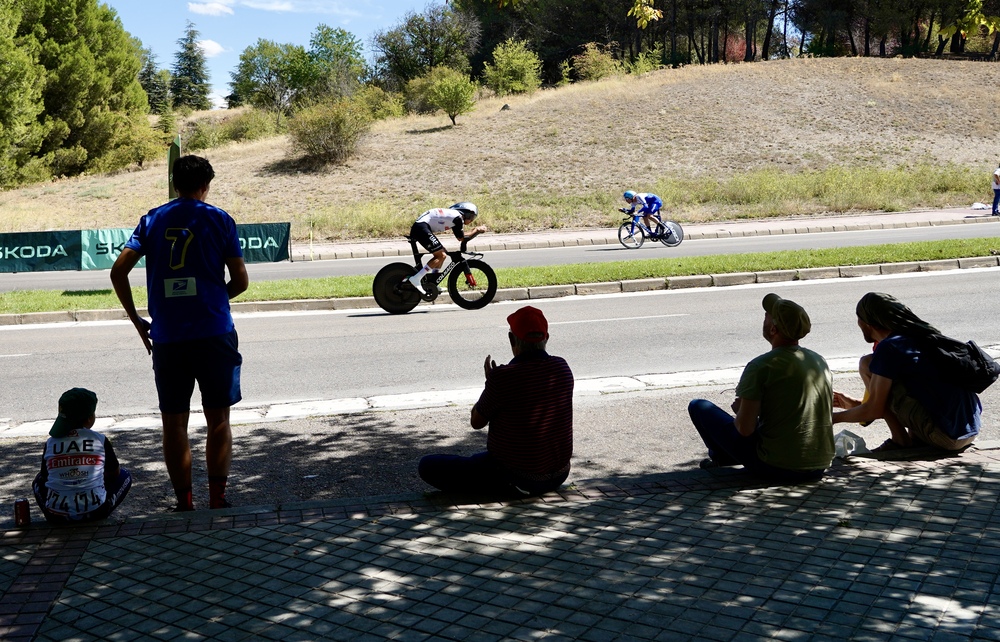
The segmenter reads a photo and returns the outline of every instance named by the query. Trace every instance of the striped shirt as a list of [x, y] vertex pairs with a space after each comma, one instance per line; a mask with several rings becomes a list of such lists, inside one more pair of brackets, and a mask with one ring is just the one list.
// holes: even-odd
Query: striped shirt
[[486, 449], [501, 466], [515, 476], [534, 481], [547, 481], [569, 471], [572, 452], [572, 401], [574, 382], [572, 373], [565, 360], [542, 351], [522, 353], [508, 364], [495, 367], [487, 379], [485, 388], [476, 405], [477, 412], [490, 422]]

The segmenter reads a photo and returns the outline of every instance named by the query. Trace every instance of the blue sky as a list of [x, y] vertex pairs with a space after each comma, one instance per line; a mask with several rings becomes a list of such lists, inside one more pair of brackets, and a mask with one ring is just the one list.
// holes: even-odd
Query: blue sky
[[237, 67], [241, 51], [261, 38], [277, 42], [308, 46], [310, 35], [320, 23], [352, 32], [363, 43], [365, 54], [370, 57], [370, 37], [375, 32], [396, 26], [409, 11], [422, 12], [427, 6], [444, 4], [443, 0], [204, 0], [192, 2], [177, 0], [101, 0], [116, 11], [127, 31], [153, 50], [160, 68], [172, 68], [178, 47], [176, 41], [183, 37], [187, 21], [193, 22], [206, 55], [214, 103], [225, 106], [221, 98], [229, 93], [230, 72]]

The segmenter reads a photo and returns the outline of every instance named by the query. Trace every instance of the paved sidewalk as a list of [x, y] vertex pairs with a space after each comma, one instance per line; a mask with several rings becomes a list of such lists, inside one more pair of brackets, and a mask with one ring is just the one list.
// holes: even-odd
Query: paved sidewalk
[[455, 504], [440, 495], [414, 495], [193, 513], [75, 529], [33, 528], [3, 533], [0, 545], [0, 640], [320, 640], [757, 640], [1000, 639], [1000, 451], [986, 448], [937, 461], [881, 461], [856, 457], [838, 465], [822, 483], [798, 486], [770, 486], [754, 482], [735, 469], [644, 476], [615, 484], [588, 481], [532, 501]]

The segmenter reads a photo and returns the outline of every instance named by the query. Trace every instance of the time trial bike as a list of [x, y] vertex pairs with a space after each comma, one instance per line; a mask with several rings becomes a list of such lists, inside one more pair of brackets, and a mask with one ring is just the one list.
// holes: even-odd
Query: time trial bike
[[[675, 247], [683, 241], [684, 235], [681, 225], [673, 221], [663, 221], [657, 214], [655, 229], [651, 230], [644, 222], [641, 214], [634, 214], [625, 217], [618, 231], [618, 237], [621, 244], [628, 249], [637, 249], [642, 246], [646, 238], [660, 242], [667, 247]], [[625, 213], [629, 210], [618, 210]]]
[[412, 310], [422, 301], [433, 302], [440, 294], [439, 286], [446, 278], [448, 292], [453, 302], [462, 308], [473, 310], [482, 308], [489, 304], [496, 295], [498, 284], [494, 270], [482, 260], [483, 253], [467, 251], [467, 241], [462, 241], [459, 251], [446, 252], [451, 261], [438, 273], [425, 275], [420, 282], [427, 294], [423, 295], [408, 282], [408, 278], [417, 273], [423, 267], [422, 258], [425, 254], [419, 250], [415, 240], [406, 235], [411, 247], [415, 261], [412, 265], [400, 262], [392, 263], [382, 268], [376, 275], [373, 282], [373, 293], [376, 303], [389, 314], [404, 314]]

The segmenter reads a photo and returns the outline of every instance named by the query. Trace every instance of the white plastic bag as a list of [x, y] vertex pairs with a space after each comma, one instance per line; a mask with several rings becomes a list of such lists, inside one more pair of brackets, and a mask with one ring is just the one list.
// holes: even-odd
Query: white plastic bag
[[990, 206], [980, 202], [976, 202], [972, 204], [971, 209], [976, 210], [984, 210], [989, 209]]
[[870, 452], [863, 438], [860, 436], [848, 430], [844, 429], [835, 435], [835, 457], [844, 458], [854, 455], [866, 453]]

